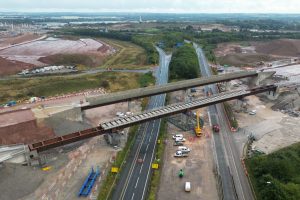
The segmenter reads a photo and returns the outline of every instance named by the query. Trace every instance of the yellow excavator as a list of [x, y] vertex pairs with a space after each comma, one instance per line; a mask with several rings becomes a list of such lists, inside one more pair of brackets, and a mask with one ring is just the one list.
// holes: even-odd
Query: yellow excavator
[[198, 110], [196, 113], [196, 122], [197, 120], [196, 124], [197, 123], [194, 129], [196, 136], [200, 137], [202, 134], [202, 132], [200, 124], [200, 113]]

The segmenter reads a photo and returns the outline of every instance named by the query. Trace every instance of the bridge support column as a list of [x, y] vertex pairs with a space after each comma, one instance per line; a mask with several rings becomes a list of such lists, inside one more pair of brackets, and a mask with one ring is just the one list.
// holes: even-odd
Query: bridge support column
[[128, 111], [131, 112], [133, 105], [132, 104], [132, 100], [129, 100], [128, 103]]
[[225, 87], [225, 91], [229, 91], [230, 89], [231, 84], [230, 81], [228, 81], [224, 83]]
[[121, 138], [120, 140], [120, 134], [116, 132], [110, 132], [112, 133], [108, 133], [104, 135], [104, 137], [107, 143], [108, 144], [112, 146], [119, 146]]
[[236, 110], [243, 111], [246, 109], [247, 109], [245, 104], [244, 99], [237, 99], [236, 101], [235, 108]]
[[280, 90], [278, 86], [276, 90], [277, 91], [269, 91], [267, 97], [269, 100], [275, 100], [279, 97], [280, 93], [280, 91], [278, 90]]
[[40, 156], [37, 151], [30, 151], [29, 153], [28, 151], [27, 159], [28, 165], [33, 166], [43, 166], [41, 165], [45, 164], [45, 160], [43, 160]]
[[276, 73], [272, 71], [268, 72], [259, 72], [257, 76], [253, 78], [250, 79], [250, 87], [255, 87], [259, 85], [262, 81], [268, 78], [273, 76]]

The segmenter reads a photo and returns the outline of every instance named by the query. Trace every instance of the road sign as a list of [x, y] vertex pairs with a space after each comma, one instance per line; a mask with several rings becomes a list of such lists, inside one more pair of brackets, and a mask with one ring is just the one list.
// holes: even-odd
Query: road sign
[[111, 170], [112, 173], [118, 173], [119, 169], [118, 167], [112, 167]]
[[159, 164], [155, 163], [152, 163], [152, 168], [154, 169], [158, 169], [159, 168]]

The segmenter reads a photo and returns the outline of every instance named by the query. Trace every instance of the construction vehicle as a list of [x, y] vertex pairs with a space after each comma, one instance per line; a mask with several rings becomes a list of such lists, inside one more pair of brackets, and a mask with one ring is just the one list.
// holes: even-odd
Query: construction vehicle
[[200, 124], [200, 112], [197, 112], [196, 115], [196, 125], [194, 130], [196, 135], [196, 136], [200, 137], [202, 134], [202, 132]]
[[183, 169], [180, 169], [180, 170], [178, 174], [179, 178], [182, 178], [184, 175]]

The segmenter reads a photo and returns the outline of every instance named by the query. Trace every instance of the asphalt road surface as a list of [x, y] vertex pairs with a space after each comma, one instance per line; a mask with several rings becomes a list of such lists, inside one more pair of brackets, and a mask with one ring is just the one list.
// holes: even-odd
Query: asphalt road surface
[[[155, 152], [155, 148], [160, 127], [161, 119], [150, 121], [139, 126], [137, 137], [129, 156], [120, 175], [120, 178], [116, 186], [112, 196], [112, 200], [142, 200], [146, 198], [148, 185], [149, 183], [151, 172], [151, 165], [154, 159]], [[168, 68], [171, 57], [170, 55], [166, 55], [161, 49], [156, 49], [159, 51], [160, 59], [160, 66], [156, 72], [156, 85], [166, 84], [168, 81]], [[152, 96], [149, 101], [147, 109], [152, 109], [158, 107], [164, 106], [165, 102], [165, 93], [160, 95]], [[138, 162], [141, 158], [142, 162]]]
[[[220, 127], [220, 132], [213, 135], [214, 150], [215, 152], [217, 163], [219, 173], [221, 177], [224, 200], [231, 200], [235, 199], [244, 200], [250, 200], [254, 199], [247, 177], [246, 177], [241, 164], [239, 153], [228, 126], [227, 119], [221, 104], [209, 106], [209, 112], [212, 117], [219, 123]], [[212, 74], [204, 54], [202, 50], [198, 45], [194, 44], [197, 54], [200, 66], [202, 76], [211, 76]], [[206, 86], [205, 90], [214, 93], [219, 93], [214, 83], [213, 85]]]

